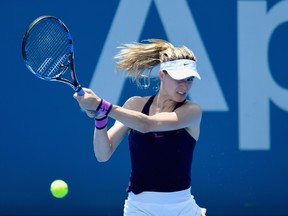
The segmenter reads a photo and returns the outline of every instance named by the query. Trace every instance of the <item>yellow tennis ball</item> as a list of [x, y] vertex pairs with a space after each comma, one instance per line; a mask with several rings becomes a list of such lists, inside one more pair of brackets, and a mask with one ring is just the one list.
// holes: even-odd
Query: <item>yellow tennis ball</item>
[[62, 180], [58, 179], [59, 180], [56, 180], [51, 183], [50, 190], [53, 196], [57, 198], [62, 198], [66, 196], [68, 192], [68, 186], [66, 182]]

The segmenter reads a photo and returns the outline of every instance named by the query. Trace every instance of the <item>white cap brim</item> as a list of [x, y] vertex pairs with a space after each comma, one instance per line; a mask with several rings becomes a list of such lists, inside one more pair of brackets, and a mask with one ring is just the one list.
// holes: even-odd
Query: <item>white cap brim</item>
[[176, 80], [180, 80], [185, 79], [191, 77], [197, 77], [198, 79], [202, 79], [197, 71], [196, 62], [192, 60], [186, 59], [178, 59], [180, 60], [176, 60], [164, 62], [160, 64], [160, 70], [165, 70], [172, 78]]

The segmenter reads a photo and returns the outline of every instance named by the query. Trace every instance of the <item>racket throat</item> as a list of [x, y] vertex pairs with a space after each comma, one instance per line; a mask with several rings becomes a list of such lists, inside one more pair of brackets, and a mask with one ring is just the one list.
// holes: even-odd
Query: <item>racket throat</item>
[[73, 86], [74, 91], [77, 93], [82, 90], [82, 89], [81, 85], [77, 85], [79, 86]]

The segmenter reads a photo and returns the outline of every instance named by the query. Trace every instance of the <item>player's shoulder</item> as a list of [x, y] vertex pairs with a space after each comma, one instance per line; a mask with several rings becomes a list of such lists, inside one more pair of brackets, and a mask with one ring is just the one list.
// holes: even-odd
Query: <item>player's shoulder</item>
[[132, 96], [134, 97], [130, 97], [125, 103], [123, 107], [137, 111], [141, 111], [146, 103], [150, 97], [151, 96], [144, 96], [146, 97], [138, 96]]
[[185, 107], [189, 109], [193, 110], [193, 112], [196, 112], [201, 114], [202, 113], [202, 109], [200, 105], [196, 103], [189, 100], [186, 100], [185, 103]]

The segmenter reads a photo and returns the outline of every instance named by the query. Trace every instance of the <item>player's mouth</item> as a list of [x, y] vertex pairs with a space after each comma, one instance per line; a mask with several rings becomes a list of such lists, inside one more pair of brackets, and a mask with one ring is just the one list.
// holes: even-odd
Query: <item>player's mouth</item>
[[186, 95], [186, 92], [184, 91], [178, 91], [177, 93], [183, 96], [184, 95]]

